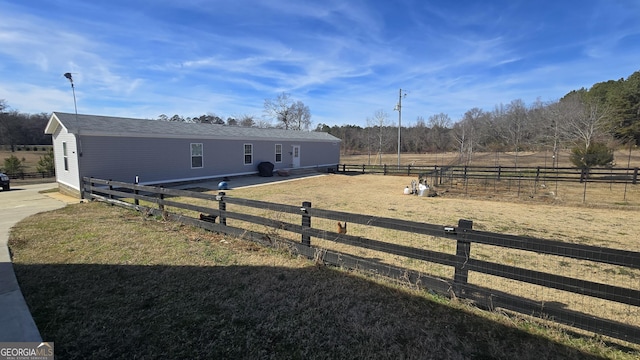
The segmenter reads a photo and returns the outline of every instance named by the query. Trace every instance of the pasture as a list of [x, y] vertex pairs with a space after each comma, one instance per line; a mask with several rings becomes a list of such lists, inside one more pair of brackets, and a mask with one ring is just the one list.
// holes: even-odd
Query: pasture
[[290, 253], [147, 216], [130, 210], [95, 202], [72, 205], [25, 219], [12, 229], [9, 245], [12, 252], [15, 271], [25, 298], [44, 339], [55, 342], [57, 357], [68, 359], [154, 358], [349, 359], [357, 358], [456, 359], [540, 359], [635, 359], [640, 350], [607, 343], [601, 338], [579, 338], [550, 323], [537, 322], [527, 318], [483, 311], [461, 302], [452, 302], [406, 285], [391, 283], [375, 276], [321, 266]]
[[[463, 303], [451, 302], [416, 289], [412, 284], [393, 284], [375, 276], [320, 266], [280, 249], [272, 249], [101, 204], [76, 204], [60, 211], [38, 215], [19, 224], [11, 234], [10, 244], [19, 281], [44, 337], [62, 347], [66, 358], [85, 358], [88, 350], [100, 359], [134, 350], [136, 344], [148, 338], [144, 353], [186, 357], [305, 358], [397, 358], [400, 353], [406, 358], [637, 358], [637, 345], [629, 349], [605, 342], [602, 337], [577, 338], [559, 326], [522, 317], [482, 311]], [[334, 174], [288, 182], [234, 189], [232, 180], [228, 196], [297, 205], [310, 200], [312, 207], [453, 226], [460, 219], [472, 220], [474, 229], [637, 251], [640, 247], [637, 205], [623, 204], [585, 204], [559, 199], [552, 201], [451, 192], [432, 198], [403, 195], [403, 189], [414, 178], [376, 175], [349, 176]], [[583, 262], [474, 245], [473, 257], [606, 283], [640, 289], [640, 273], [606, 265], [594, 267]], [[637, 309], [542, 288], [471, 274], [469, 282], [564, 305], [571, 309], [615, 318], [619, 321], [640, 326]], [[313, 245], [370, 258], [436, 276], [451, 276], [452, 269], [338, 244], [328, 239], [312, 238]], [[402, 236], [349, 223], [348, 234], [454, 253], [456, 245], [446, 240], [408, 234]], [[245, 223], [247, 229], [287, 237], [287, 232]], [[316, 220], [313, 226], [335, 231], [336, 222]], [[284, 221], [299, 222], [299, 217], [288, 219], [286, 215], [265, 211], [267, 216]], [[637, 186], [630, 186], [630, 201], [638, 201]], [[39, 281], [52, 273], [49, 287], [41, 287]]]
[[[539, 203], [514, 199], [490, 200], [451, 195], [429, 198], [402, 194], [402, 189], [410, 178], [393, 176], [367, 175], [350, 176], [331, 175], [296, 182], [233, 190], [228, 192], [232, 196], [295, 205], [302, 199], [311, 202], [313, 207], [435, 224], [454, 225], [461, 219], [473, 220], [473, 229], [500, 233], [549, 239], [580, 244], [636, 251], [640, 248], [640, 241], [637, 236], [640, 231], [640, 224], [634, 220], [638, 215], [637, 207], [621, 206], [589, 206]], [[636, 289], [640, 289], [640, 271], [609, 265], [595, 265], [589, 262], [485, 245], [473, 245], [472, 258], [567, 276], [574, 278]], [[640, 327], [640, 314], [637, 308], [563, 292], [480, 274], [472, 273], [468, 282], [547, 303], [561, 304], [565, 308], [618, 321]], [[451, 267], [424, 262], [336, 243], [329, 237], [324, 239], [315, 238], [311, 241], [315, 246], [361, 257], [376, 259], [393, 266], [406, 268], [437, 277], [452, 278]], [[349, 224], [349, 234], [417, 248], [455, 254], [455, 242], [445, 239], [376, 229], [356, 224]], [[313, 227], [335, 232], [336, 224], [331, 221], [316, 220]], [[295, 217], [289, 218], [279, 213], [265, 214], [281, 221], [296, 222]], [[264, 233], [269, 230], [246, 222], [241, 227]], [[287, 232], [279, 231], [277, 235], [288, 236]]]
[[51, 148], [51, 145], [37, 145], [37, 151], [32, 150], [35, 147], [29, 147], [30, 150], [23, 150], [12, 152], [8, 150], [0, 149], [0, 169], [2, 169], [4, 165], [4, 160], [8, 158], [12, 155], [23, 161], [23, 163], [25, 166], [25, 172], [37, 172], [36, 168], [39, 160], [46, 155], [46, 149]]
[[[477, 152], [472, 154], [467, 165], [472, 166], [515, 166], [532, 167], [539, 166], [552, 167], [554, 162], [552, 151], [543, 151], [537, 152], [528, 151], [519, 153], [511, 152]], [[426, 153], [422, 154], [406, 153], [401, 153], [401, 165], [450, 165], [454, 164], [463, 165], [460, 161], [460, 154], [456, 152], [444, 152], [440, 153]], [[342, 154], [339, 162], [347, 164], [378, 164], [397, 165], [397, 154], [383, 154], [379, 156], [375, 153], [370, 154]], [[640, 167], [640, 150], [633, 148], [630, 155], [628, 148], [614, 151], [615, 166], [620, 167]], [[570, 167], [574, 165], [570, 162], [570, 151], [564, 149], [559, 151], [555, 166], [562, 167]]]

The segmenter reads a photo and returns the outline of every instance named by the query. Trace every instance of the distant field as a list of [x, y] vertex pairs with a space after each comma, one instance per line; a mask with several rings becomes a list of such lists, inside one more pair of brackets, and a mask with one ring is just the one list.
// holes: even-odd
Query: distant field
[[[38, 151], [28, 150], [22, 150], [13, 152], [6, 150], [0, 150], [0, 169], [4, 169], [4, 160], [8, 158], [13, 155], [19, 159], [24, 160], [25, 172], [37, 172], [36, 168], [39, 160], [46, 154], [46, 150], [52, 146], [42, 145], [37, 146]], [[34, 147], [30, 146], [29, 148], [33, 149]]]
[[[401, 153], [401, 165], [445, 165], [458, 164], [459, 153], [455, 152], [437, 153], [431, 153], [421, 154]], [[516, 159], [516, 153], [512, 152], [500, 153], [494, 153], [481, 152], [473, 154], [469, 166], [514, 166]], [[397, 153], [393, 154], [382, 154], [381, 159], [374, 153], [369, 156], [368, 154], [360, 155], [341, 155], [340, 162], [346, 164], [397, 164]], [[521, 152], [517, 154], [517, 162], [519, 166], [527, 167], [540, 166], [552, 167], [553, 161], [552, 152]], [[628, 150], [619, 150], [614, 153], [614, 158], [616, 163], [616, 167], [622, 168], [626, 168], [629, 160], [629, 154]], [[569, 161], [570, 153], [567, 151], [561, 151], [558, 156], [558, 167], [571, 167], [574, 165]], [[631, 155], [630, 167], [640, 167], [640, 150], [635, 149]]]

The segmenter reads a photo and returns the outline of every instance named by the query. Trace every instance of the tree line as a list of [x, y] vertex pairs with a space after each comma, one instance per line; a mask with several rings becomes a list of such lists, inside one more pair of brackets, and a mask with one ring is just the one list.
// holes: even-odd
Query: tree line
[[[454, 121], [446, 114], [442, 113], [430, 116], [427, 120], [419, 116], [413, 125], [401, 128], [401, 153], [417, 153], [455, 151], [459, 153], [459, 163], [468, 163], [474, 152], [487, 151], [494, 152], [515, 151], [516, 166], [518, 152], [529, 150], [551, 150], [556, 160], [559, 149], [571, 149], [571, 159], [576, 166], [587, 167], [613, 164], [613, 148], [624, 144], [637, 146], [640, 142], [640, 70], [625, 79], [597, 83], [590, 88], [571, 91], [558, 101], [544, 102], [538, 100], [529, 105], [520, 99], [514, 100], [507, 104], [498, 104], [490, 111], [477, 108], [469, 109], [461, 118]], [[389, 114], [382, 110], [376, 110], [368, 120], [366, 128], [355, 125], [330, 126], [323, 124], [318, 124], [315, 131], [324, 131], [342, 139], [342, 154], [373, 154], [392, 153], [397, 150], [397, 139], [398, 127], [389, 121]]]
[[44, 130], [49, 119], [50, 115], [45, 113], [35, 114], [31, 114], [21, 113], [14, 110], [10, 110], [6, 101], [0, 98], [0, 145], [5, 145], [12, 151], [16, 150], [17, 145], [25, 144], [36, 145], [52, 145], [52, 135], [45, 135]]
[[[472, 107], [459, 119], [452, 120], [447, 114], [441, 113], [429, 116], [426, 120], [420, 115], [411, 126], [404, 126], [401, 130], [401, 152], [412, 153], [455, 151], [459, 153], [461, 163], [468, 162], [475, 151], [511, 151], [517, 153], [526, 150], [551, 150], [555, 154], [561, 149], [571, 148], [577, 166], [609, 165], [613, 160], [611, 149], [624, 143], [636, 145], [640, 144], [640, 70], [627, 77], [594, 84], [590, 89], [573, 90], [557, 101], [543, 102], [538, 100], [529, 105], [520, 99], [497, 105], [491, 111]], [[311, 129], [311, 111], [304, 103], [283, 92], [273, 99], [264, 99], [263, 117], [251, 115], [229, 116], [226, 120], [213, 113], [192, 117], [160, 115], [156, 120], [218, 124], [232, 126], [259, 127], [272, 127], [288, 129], [323, 131], [342, 139], [342, 153], [347, 154], [373, 154], [392, 153], [397, 150], [397, 137], [398, 129], [384, 110], [376, 110], [366, 121], [366, 126], [318, 124], [315, 129]], [[6, 100], [0, 100], [0, 145], [9, 145], [13, 151], [18, 144], [51, 144], [51, 136], [42, 133], [50, 116], [44, 113], [32, 115], [9, 110]]]
[[[272, 128], [270, 127], [297, 130], [310, 130], [311, 122], [311, 113], [309, 107], [299, 100], [294, 100], [289, 93], [283, 92], [273, 99], [265, 99], [264, 104], [264, 115], [261, 119], [253, 115], [245, 114], [227, 117], [226, 121], [221, 117], [213, 113], [208, 113], [200, 116], [190, 117], [183, 117], [177, 114], [170, 117], [164, 114], [159, 115], [158, 120], [165, 121], [200, 123], [215, 124], [233, 126], [249, 127]], [[275, 120], [275, 125], [270, 121]]]

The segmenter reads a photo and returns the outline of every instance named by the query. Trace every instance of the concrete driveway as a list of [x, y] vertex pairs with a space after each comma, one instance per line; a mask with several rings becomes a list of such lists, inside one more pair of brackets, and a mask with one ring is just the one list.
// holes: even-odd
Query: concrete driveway
[[39, 193], [40, 191], [57, 187], [56, 183], [46, 183], [48, 184], [22, 185], [12, 184], [12, 191], [0, 191], [0, 325], [0, 342], [17, 342], [42, 341], [40, 334], [34, 322], [20, 290], [13, 269], [7, 245], [9, 230], [18, 222], [27, 217], [40, 212], [48, 211], [64, 207], [68, 203]]

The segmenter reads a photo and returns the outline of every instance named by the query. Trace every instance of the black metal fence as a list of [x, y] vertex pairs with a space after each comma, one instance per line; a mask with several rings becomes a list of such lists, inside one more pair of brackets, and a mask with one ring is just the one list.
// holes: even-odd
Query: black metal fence
[[22, 180], [31, 179], [50, 178], [55, 177], [55, 172], [20, 172], [18, 173], [6, 173], [7, 177], [8, 175], [10, 179], [18, 179]]
[[[576, 328], [640, 344], [640, 252], [569, 243], [558, 241], [473, 230], [473, 221], [462, 219], [456, 225], [448, 226], [313, 208], [310, 202], [303, 202], [299, 205], [288, 205], [230, 197], [223, 192], [213, 194], [140, 185], [90, 178], [83, 178], [83, 198], [99, 200], [214, 231], [272, 244], [284, 244], [299, 253], [325, 263], [373, 272], [413, 284], [447, 296], [471, 300], [477, 305], [490, 309], [500, 308], [528, 315], [538, 316]], [[586, 273], [586, 278], [568, 276], [564, 270], [569, 266], [582, 266], [596, 271]], [[424, 263], [449, 269], [439, 275], [424, 268]], [[346, 233], [346, 227], [335, 228], [335, 221], [348, 221], [350, 231]], [[519, 256], [526, 253], [526, 262], [504, 260]], [[562, 265], [559, 269], [547, 265], [553, 261]], [[480, 249], [491, 249], [480, 256]], [[413, 243], [405, 242], [408, 237], [415, 239]]]
[[621, 203], [629, 205], [640, 205], [637, 188], [639, 168], [598, 168], [584, 169], [572, 167], [556, 168], [539, 167], [479, 166], [423, 166], [355, 165], [339, 164], [335, 171], [344, 174], [371, 174], [417, 176], [419, 181], [447, 192], [470, 194], [489, 194], [493, 193], [512, 194], [518, 197], [539, 198], [545, 201], [561, 199], [563, 201], [613, 205]]

